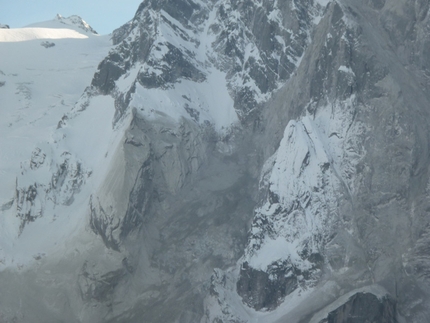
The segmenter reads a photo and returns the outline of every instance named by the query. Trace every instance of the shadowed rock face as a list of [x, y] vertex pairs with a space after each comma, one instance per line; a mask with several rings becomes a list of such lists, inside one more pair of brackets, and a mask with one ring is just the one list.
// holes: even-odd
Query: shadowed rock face
[[378, 299], [375, 295], [368, 293], [357, 293], [348, 300], [349, 301], [337, 309], [329, 313], [327, 318], [319, 322], [322, 323], [361, 323], [365, 322], [374, 323], [397, 323], [396, 314], [396, 306], [394, 302], [388, 298]]
[[284, 297], [293, 291], [298, 287], [297, 276], [301, 274], [296, 269], [283, 266], [270, 270], [270, 272], [261, 271], [250, 268], [245, 261], [241, 269], [240, 278], [237, 283], [237, 293], [243, 297], [243, 301], [249, 306], [258, 310], [264, 309], [273, 310], [277, 308]]

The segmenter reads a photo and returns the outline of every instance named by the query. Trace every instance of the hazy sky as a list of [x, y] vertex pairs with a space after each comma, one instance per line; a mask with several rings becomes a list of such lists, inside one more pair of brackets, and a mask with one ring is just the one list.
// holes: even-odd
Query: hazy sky
[[24, 27], [29, 24], [53, 19], [58, 13], [66, 17], [76, 14], [80, 16], [96, 30], [100, 34], [107, 34], [131, 19], [134, 15], [139, 5], [144, 0], [0, 0], [0, 24], [7, 24], [12, 28]]

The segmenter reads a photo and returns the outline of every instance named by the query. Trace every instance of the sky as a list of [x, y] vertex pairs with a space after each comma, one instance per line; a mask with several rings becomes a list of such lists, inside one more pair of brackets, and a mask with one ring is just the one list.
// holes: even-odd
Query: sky
[[19, 28], [30, 24], [54, 19], [58, 13], [67, 18], [69, 15], [79, 15], [100, 34], [108, 34], [128, 21], [132, 19], [139, 5], [144, 0], [0, 0], [0, 24], [6, 24], [13, 28]]

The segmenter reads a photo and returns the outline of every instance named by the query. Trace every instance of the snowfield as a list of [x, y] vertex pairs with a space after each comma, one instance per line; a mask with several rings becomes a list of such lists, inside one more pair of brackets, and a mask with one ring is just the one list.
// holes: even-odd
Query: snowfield
[[[71, 111], [89, 84], [99, 63], [112, 47], [109, 35], [97, 36], [78, 27], [61, 23], [57, 20], [36, 24], [37, 27], [14, 29], [0, 29], [0, 112], [2, 116], [0, 120], [0, 187], [0, 270], [10, 265], [19, 266], [33, 259], [35, 255], [42, 254], [70, 234], [76, 224], [80, 222], [78, 214], [84, 215], [87, 204], [81, 201], [83, 210], [78, 211], [77, 205], [72, 210], [64, 206], [60, 207], [50, 201], [51, 195], [44, 201], [44, 192], [38, 192], [40, 196], [30, 206], [28, 201], [18, 208], [16, 196], [18, 191], [26, 187], [38, 185], [38, 190], [46, 190], [53, 173], [60, 164], [66, 162], [71, 170], [75, 165], [88, 163], [88, 169], [94, 165], [90, 159], [96, 154], [75, 155], [73, 151], [77, 145], [88, 144], [91, 150], [95, 144], [105, 150], [107, 145], [98, 145], [100, 137], [110, 140], [98, 125], [106, 126], [111, 130], [111, 121], [102, 122], [99, 117], [92, 117], [93, 109], [88, 111], [86, 131], [79, 132], [73, 136], [69, 136], [66, 129], [57, 130], [58, 124], [62, 117]], [[43, 219], [29, 224], [34, 229], [20, 230], [20, 220], [15, 214], [21, 206], [23, 212], [32, 208], [44, 213]], [[106, 98], [97, 103], [93, 110], [111, 108], [110, 113], [96, 112], [99, 116], [113, 117], [113, 103]], [[57, 214], [66, 214], [60, 221], [56, 221]], [[60, 156], [69, 151], [70, 157]], [[57, 192], [59, 200], [64, 192]], [[91, 145], [91, 138], [98, 142]], [[72, 216], [76, 221], [69, 221]]]
[[35, 40], [40, 39], [84, 39], [88, 38], [88, 36], [71, 29], [62, 29], [40, 28], [22, 28], [18, 29], [0, 29], [0, 42], [18, 42]]

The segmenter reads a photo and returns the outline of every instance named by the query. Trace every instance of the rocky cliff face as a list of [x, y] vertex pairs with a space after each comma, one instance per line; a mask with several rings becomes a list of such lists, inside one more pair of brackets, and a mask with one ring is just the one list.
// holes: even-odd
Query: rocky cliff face
[[57, 20], [62, 24], [66, 25], [71, 25], [77, 27], [82, 30], [93, 34], [97, 34], [97, 33], [88, 23], [83, 20], [80, 16], [74, 15], [67, 17], [63, 17], [62, 15], [58, 14], [57, 13], [56, 20]]
[[[29, 290], [43, 290], [48, 296], [63, 295], [66, 322], [334, 322], [407, 322], [422, 323], [430, 321], [429, 145], [428, 40], [429, 4], [425, 1], [340, 0], [336, 1], [250, 1], [144, 0], [131, 21], [113, 33], [114, 48], [100, 64], [89, 87], [74, 108], [60, 121], [56, 136], [79, 130], [80, 120], [109, 109], [109, 126], [116, 135], [108, 149], [95, 150], [104, 166], [99, 171], [92, 163], [73, 158], [73, 145], [60, 164], [44, 184], [30, 182], [18, 190], [10, 208], [16, 207], [16, 215], [22, 220], [21, 231], [44, 215], [45, 204], [38, 205], [36, 196], [72, 208], [75, 198], [87, 194], [85, 236], [68, 258], [55, 254], [25, 273], [3, 272], [4, 277], [26, 277], [21, 284], [10, 278], [3, 288], [18, 286], [17, 298], [27, 289], [22, 284], [34, 276], [54, 280], [48, 287], [33, 282]], [[25, 322], [34, 311], [47, 322], [58, 317], [49, 302], [25, 296], [26, 309], [0, 310], [8, 322], [18, 312]], [[44, 170], [46, 153], [36, 149], [22, 174]]]
[[319, 323], [327, 323], [346, 322], [350, 323], [357, 322], [397, 322], [396, 315], [396, 308], [394, 303], [387, 298], [380, 300], [379, 301], [375, 295], [368, 293], [357, 293], [348, 300], [349, 301], [337, 309], [329, 313], [326, 319], [324, 319]]

